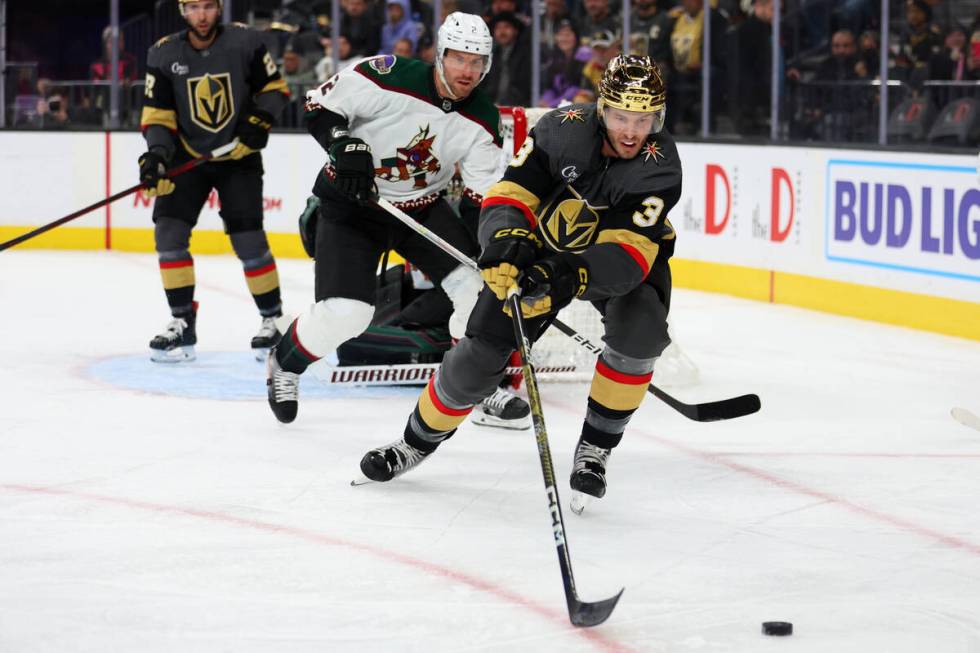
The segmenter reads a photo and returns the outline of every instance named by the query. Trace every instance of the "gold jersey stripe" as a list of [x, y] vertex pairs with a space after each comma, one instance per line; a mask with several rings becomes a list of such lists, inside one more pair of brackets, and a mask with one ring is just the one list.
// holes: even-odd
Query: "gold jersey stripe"
[[142, 128], [152, 125], [160, 125], [172, 131], [177, 131], [177, 116], [174, 110], [157, 108], [148, 106], [144, 106], [142, 110], [140, 123]]
[[288, 85], [284, 79], [283, 78], [272, 80], [265, 85], [256, 95], [268, 92], [277, 91], [282, 93], [288, 97], [291, 95], [289, 90]]
[[494, 184], [487, 192], [484, 197], [487, 199], [494, 197], [501, 197], [516, 200], [524, 205], [535, 214], [541, 202], [538, 197], [523, 187], [513, 182], [503, 180]]
[[649, 270], [659, 251], [659, 245], [655, 243], [642, 234], [626, 229], [607, 229], [600, 231], [596, 243], [613, 243], [623, 245], [630, 246], [642, 256], [646, 263], [645, 269]]

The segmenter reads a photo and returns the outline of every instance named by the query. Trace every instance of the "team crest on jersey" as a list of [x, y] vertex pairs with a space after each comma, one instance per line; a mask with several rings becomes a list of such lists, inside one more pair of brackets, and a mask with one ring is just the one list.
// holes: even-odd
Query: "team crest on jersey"
[[545, 240], [556, 250], [578, 252], [583, 250], [593, 243], [596, 237], [600, 218], [599, 212], [607, 207], [597, 207], [590, 205], [588, 201], [580, 196], [572, 188], [568, 187], [574, 197], [561, 198], [545, 212], [546, 216], [541, 225], [541, 232]]
[[436, 135], [429, 135], [429, 125], [419, 128], [419, 132], [410, 141], [407, 146], [397, 148], [395, 157], [386, 158], [381, 160], [381, 167], [376, 170], [376, 176], [381, 179], [392, 182], [404, 181], [414, 179], [413, 189], [426, 188], [429, 184], [426, 178], [429, 173], [438, 173], [441, 169], [441, 164], [431, 151]]
[[651, 140], [642, 148], [641, 153], [644, 157], [643, 162], [645, 163], [652, 158], [655, 163], [659, 165], [659, 161], [665, 159], [663, 152], [656, 141], [657, 140]]
[[381, 75], [385, 75], [391, 72], [397, 60], [394, 55], [383, 55], [370, 59], [368, 63], [371, 68]]
[[568, 122], [584, 122], [583, 111], [582, 109], [568, 109], [563, 111], [558, 111], [558, 116], [562, 118], [560, 124]]
[[208, 74], [198, 77], [187, 79], [191, 120], [201, 128], [214, 133], [218, 133], [228, 125], [234, 116], [234, 100], [230, 73], [222, 73], [214, 75]]

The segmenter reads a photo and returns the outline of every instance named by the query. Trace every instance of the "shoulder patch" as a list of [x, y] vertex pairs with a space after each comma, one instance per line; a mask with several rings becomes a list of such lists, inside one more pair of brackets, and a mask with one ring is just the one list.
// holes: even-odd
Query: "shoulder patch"
[[366, 62], [368, 66], [381, 75], [386, 75], [390, 73], [397, 62], [397, 57], [394, 55], [382, 55], [370, 59]]

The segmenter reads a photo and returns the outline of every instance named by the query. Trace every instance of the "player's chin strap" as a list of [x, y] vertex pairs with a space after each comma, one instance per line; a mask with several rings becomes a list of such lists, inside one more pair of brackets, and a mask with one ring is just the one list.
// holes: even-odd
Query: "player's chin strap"
[[440, 57], [436, 64], [437, 74], [439, 79], [446, 91], [452, 101], [458, 101], [459, 99], [452, 91], [445, 77], [442, 62]]

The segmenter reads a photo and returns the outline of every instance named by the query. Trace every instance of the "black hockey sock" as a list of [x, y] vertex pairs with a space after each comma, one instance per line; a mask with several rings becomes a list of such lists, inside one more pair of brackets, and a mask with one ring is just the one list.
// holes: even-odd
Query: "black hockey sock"
[[582, 439], [590, 444], [607, 449], [611, 449], [617, 446], [621, 440], [626, 426], [635, 410], [613, 410], [590, 398], [588, 404], [588, 409], [582, 431]]
[[282, 369], [286, 371], [298, 374], [302, 374], [308, 366], [320, 359], [304, 348], [299, 340], [296, 330], [297, 321], [294, 321], [280, 340], [276, 348], [276, 359]]
[[432, 431], [426, 428], [425, 424], [421, 417], [418, 406], [416, 406], [405, 427], [404, 436], [405, 441], [409, 444], [423, 452], [430, 453], [436, 449], [441, 443], [450, 437], [457, 431], [454, 427], [451, 431], [441, 432]]

